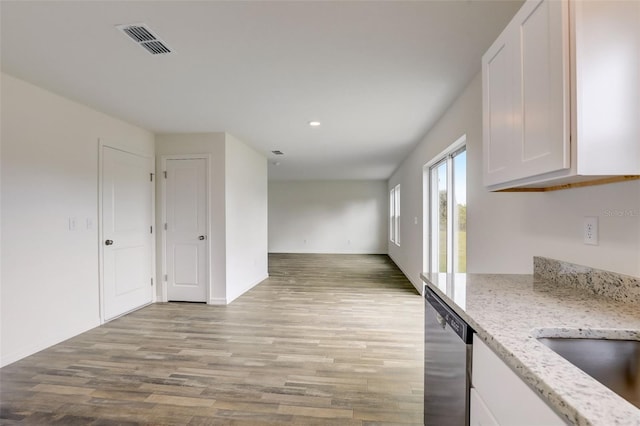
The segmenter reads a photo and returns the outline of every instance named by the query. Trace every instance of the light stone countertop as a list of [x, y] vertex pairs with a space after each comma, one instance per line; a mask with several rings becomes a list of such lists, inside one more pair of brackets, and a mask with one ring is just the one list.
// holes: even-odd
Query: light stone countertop
[[536, 278], [532, 275], [488, 274], [424, 274], [421, 279], [442, 298], [477, 332], [479, 337], [524, 381], [563, 418], [570, 424], [599, 426], [626, 425], [640, 426], [640, 410], [538, 341], [535, 337], [577, 337], [581, 336], [635, 339], [640, 341], [640, 306], [636, 303], [619, 301], [572, 287]]

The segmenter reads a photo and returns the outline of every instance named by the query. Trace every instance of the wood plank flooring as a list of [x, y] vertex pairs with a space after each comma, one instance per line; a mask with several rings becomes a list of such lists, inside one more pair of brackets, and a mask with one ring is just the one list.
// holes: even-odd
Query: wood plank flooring
[[0, 369], [0, 424], [126, 425], [143, 424], [218, 425], [264, 425], [269, 424], [340, 425], [422, 424], [423, 402], [423, 299], [386, 255], [300, 255], [272, 254], [269, 258], [270, 278], [227, 306], [178, 303], [152, 305]]

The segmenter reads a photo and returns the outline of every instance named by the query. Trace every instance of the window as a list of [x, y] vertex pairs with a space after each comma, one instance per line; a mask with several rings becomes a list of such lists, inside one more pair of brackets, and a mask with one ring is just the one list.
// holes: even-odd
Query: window
[[446, 151], [425, 167], [425, 184], [428, 189], [424, 191], [425, 197], [425, 224], [428, 223], [428, 238], [425, 242], [425, 264], [431, 272], [466, 272], [466, 157], [465, 136], [455, 143]]
[[390, 217], [389, 221], [390, 231], [389, 229], [390, 240], [399, 246], [400, 244], [400, 183], [390, 190]]

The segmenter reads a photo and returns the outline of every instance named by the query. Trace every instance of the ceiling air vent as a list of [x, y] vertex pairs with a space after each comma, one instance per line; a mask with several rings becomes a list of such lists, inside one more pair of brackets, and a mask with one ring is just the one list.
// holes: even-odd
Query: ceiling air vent
[[270, 151], [275, 155], [284, 155], [284, 153], [282, 151], [278, 150], [272, 150], [274, 151]]
[[167, 46], [165, 42], [155, 35], [146, 24], [135, 24], [119, 25], [115, 27], [127, 35], [137, 44], [144, 48], [153, 55], [163, 54], [167, 54], [173, 51]]

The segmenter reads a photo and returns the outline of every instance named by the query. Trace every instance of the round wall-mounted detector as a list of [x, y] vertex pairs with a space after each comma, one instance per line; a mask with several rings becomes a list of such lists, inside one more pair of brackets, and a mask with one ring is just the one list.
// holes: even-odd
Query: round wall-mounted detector
[[317, 127], [321, 125], [322, 124], [318, 121], [311, 121], [307, 124], [309, 124], [309, 126], [313, 127]]

